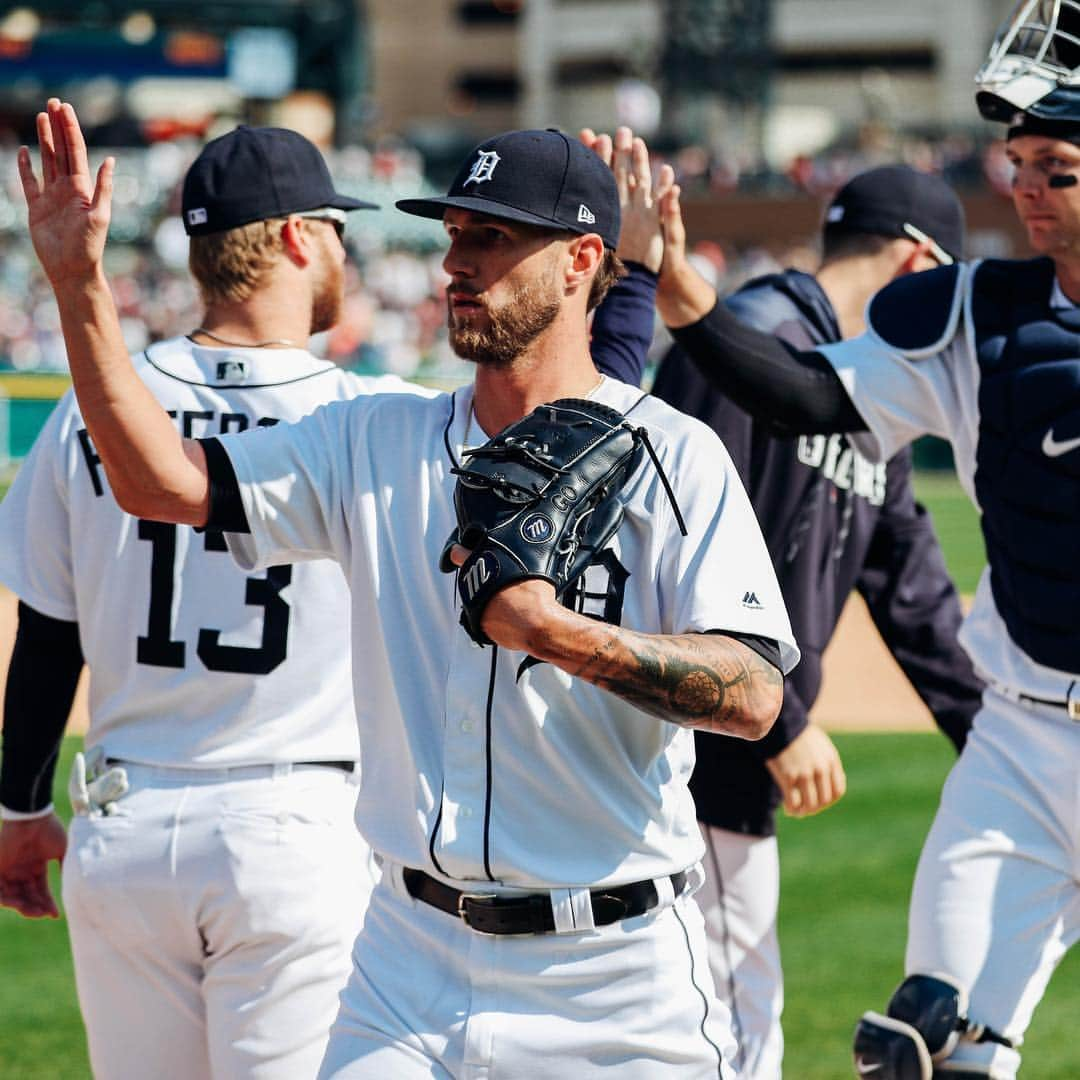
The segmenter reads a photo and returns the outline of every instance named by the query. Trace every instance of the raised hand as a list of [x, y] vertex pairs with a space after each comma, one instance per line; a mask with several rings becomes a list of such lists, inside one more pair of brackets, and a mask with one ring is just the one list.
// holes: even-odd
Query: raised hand
[[639, 262], [655, 273], [660, 272], [664, 251], [664, 237], [661, 225], [660, 202], [675, 186], [674, 172], [670, 165], [661, 165], [654, 185], [647, 146], [643, 139], [634, 136], [630, 127], [618, 127], [614, 137], [585, 128], [579, 134], [580, 141], [595, 152], [612, 168], [619, 193], [622, 222], [617, 254], [624, 260]]
[[54, 98], [48, 101], [46, 111], [37, 115], [37, 131], [41, 162], [41, 181], [34, 175], [29, 148], [21, 147], [18, 153], [18, 169], [28, 210], [30, 234], [35, 251], [46, 275], [54, 287], [63, 282], [88, 278], [99, 272], [110, 218], [114, 158], [106, 158], [98, 170], [95, 182], [91, 183], [86, 146], [77, 117], [71, 105]]
[[686, 231], [681, 209], [679, 186], [675, 185], [658, 198], [659, 212], [665, 243], [657, 290], [656, 305], [661, 318], [669, 328], [679, 328], [695, 323], [707, 314], [717, 302], [717, 291], [697, 272], [687, 258], [686, 245]]

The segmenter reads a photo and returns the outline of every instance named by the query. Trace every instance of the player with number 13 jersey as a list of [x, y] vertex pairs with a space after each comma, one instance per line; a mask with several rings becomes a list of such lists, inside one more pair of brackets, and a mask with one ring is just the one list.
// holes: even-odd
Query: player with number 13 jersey
[[[0, 578], [29, 606], [53, 618], [80, 622], [84, 655], [92, 673], [87, 748], [106, 743], [110, 757], [158, 766], [226, 767], [310, 760], [356, 760], [359, 752], [348, 652], [339, 639], [348, 623], [348, 589], [339, 567], [329, 562], [300, 563], [245, 578], [237, 573], [220, 534], [136, 519], [119, 512], [71, 392], [62, 399], [22, 467], [0, 511]], [[382, 389], [416, 390], [398, 378], [363, 379], [301, 350], [206, 348], [181, 337], [149, 347], [136, 364], [141, 376], [186, 436], [210, 436], [295, 420], [326, 402]], [[296, 677], [317, 670], [318, 681]]]

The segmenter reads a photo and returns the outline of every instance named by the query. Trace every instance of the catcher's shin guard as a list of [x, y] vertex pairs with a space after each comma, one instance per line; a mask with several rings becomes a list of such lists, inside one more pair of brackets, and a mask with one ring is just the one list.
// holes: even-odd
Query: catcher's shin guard
[[960, 1077], [979, 1074], [936, 1070], [935, 1066], [949, 1057], [961, 1039], [977, 1042], [991, 1041], [1011, 1047], [1011, 1042], [989, 1029], [967, 1020], [967, 992], [947, 976], [909, 975], [896, 990], [888, 1005], [887, 1016], [872, 1011], [865, 1013], [856, 1027], [853, 1046], [856, 1075], [860, 1077], [872, 1076], [876, 1080], [933, 1080], [937, 1077]]

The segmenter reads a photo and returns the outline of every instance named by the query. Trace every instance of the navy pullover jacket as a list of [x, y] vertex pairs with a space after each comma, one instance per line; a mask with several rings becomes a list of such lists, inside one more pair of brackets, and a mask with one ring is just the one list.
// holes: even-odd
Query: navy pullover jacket
[[[663, 359], [652, 390], [655, 395], [709, 424], [722, 438], [748, 491], [776, 569], [803, 660], [785, 681], [784, 703], [776, 724], [764, 740], [753, 743], [721, 735], [696, 733], [698, 763], [691, 784], [702, 822], [750, 835], [773, 835], [780, 794], [763, 763], [783, 750], [804, 728], [820, 688], [822, 656], [852, 588], [859, 590], [884, 641], [947, 736], [960, 749], [980, 702], [982, 686], [956, 639], [962, 612], [927, 513], [915, 500], [911, 487], [911, 453], [906, 449], [882, 466], [864, 460], [842, 434], [790, 437], [751, 417], [710, 386], [677, 343]], [[812, 276], [791, 269], [750, 283], [725, 302], [744, 321], [804, 349], [840, 339], [839, 325], [826, 295]], [[874, 702], [866, 702], [867, 719], [873, 719]]]

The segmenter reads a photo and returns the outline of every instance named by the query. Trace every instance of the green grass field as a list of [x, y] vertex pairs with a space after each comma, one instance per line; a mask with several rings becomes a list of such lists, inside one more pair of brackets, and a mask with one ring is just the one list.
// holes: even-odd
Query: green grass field
[[[787, 983], [785, 1076], [790, 1080], [844, 1080], [852, 1075], [849, 1063], [850, 1036], [858, 1015], [866, 1008], [881, 1009], [901, 976], [907, 900], [918, 852], [953, 753], [937, 735], [836, 735], [848, 772], [849, 792], [843, 801], [824, 815], [803, 821], [781, 820], [780, 834], [783, 874], [780, 929]], [[81, 1080], [89, 1075], [63, 922], [27, 921], [6, 910], [0, 918], [0, 1077], [22, 1080]], [[1059, 969], [1027, 1038], [1023, 1075], [1034, 1080], [1077, 1080], [1080, 1058], [1071, 1027], [1080, 1010], [1080, 955], [1074, 952]], [[64, 776], [77, 741], [68, 738], [58, 775]]]

